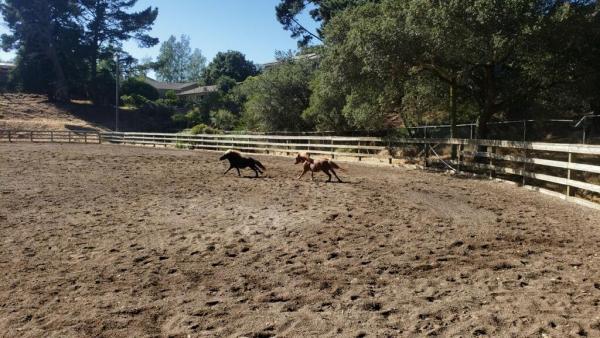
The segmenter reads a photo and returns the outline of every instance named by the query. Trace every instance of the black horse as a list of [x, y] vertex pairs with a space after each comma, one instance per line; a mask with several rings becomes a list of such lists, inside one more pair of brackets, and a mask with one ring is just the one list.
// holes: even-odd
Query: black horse
[[247, 168], [254, 170], [257, 178], [260, 172], [262, 175], [263, 171], [261, 171], [266, 169], [259, 161], [249, 157], [243, 157], [239, 152], [232, 150], [228, 150], [225, 154], [221, 156], [219, 160], [223, 160], [227, 159], [231, 165], [224, 174], [225, 174], [234, 167], [237, 171], [239, 176], [241, 176], [240, 169]]

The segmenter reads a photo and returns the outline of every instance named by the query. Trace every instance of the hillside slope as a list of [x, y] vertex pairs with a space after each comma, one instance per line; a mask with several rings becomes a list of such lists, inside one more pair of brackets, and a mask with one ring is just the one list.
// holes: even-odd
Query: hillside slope
[[[78, 101], [74, 100], [70, 103], [64, 104], [49, 102], [45, 95], [0, 93], [0, 129], [25, 130], [91, 130], [106, 131], [114, 129], [115, 119], [114, 107], [96, 107], [87, 101]], [[119, 125], [119, 129], [123, 131], [135, 131], [139, 129], [140, 116], [133, 111], [120, 108], [121, 113]]]

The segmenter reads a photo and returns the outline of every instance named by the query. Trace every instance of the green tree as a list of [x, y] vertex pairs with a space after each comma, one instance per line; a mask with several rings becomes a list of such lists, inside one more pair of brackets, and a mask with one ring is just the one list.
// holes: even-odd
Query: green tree
[[147, 7], [143, 10], [135, 12], [129, 12], [136, 4], [138, 0], [78, 0], [82, 12], [80, 16], [85, 22], [85, 33], [84, 35], [85, 43], [88, 47], [88, 55], [90, 66], [90, 79], [93, 86], [96, 77], [98, 60], [114, 57], [109, 51], [109, 47], [114, 50], [116, 47], [120, 47], [123, 41], [133, 39], [137, 41], [140, 47], [151, 47], [155, 45], [160, 41], [156, 38], [152, 37], [148, 34], [158, 15], [158, 8]]
[[195, 82], [200, 80], [205, 68], [206, 60], [199, 49], [192, 50], [190, 46], [190, 36], [182, 35], [178, 42], [176, 37], [172, 36], [166, 41], [162, 43], [155, 69], [159, 79], [168, 82]]
[[[277, 20], [283, 25], [284, 29], [290, 31], [292, 38], [298, 39], [298, 46], [307, 46], [310, 41], [315, 40], [322, 41], [322, 30], [332, 18], [334, 16], [346, 9], [358, 6], [368, 2], [374, 2], [377, 0], [280, 0], [280, 3], [275, 7]], [[314, 32], [306, 28], [298, 19], [298, 15], [308, 8], [310, 8], [309, 13], [313, 20], [321, 23], [321, 27]]]
[[159, 94], [157, 90], [153, 87], [141, 79], [137, 78], [129, 78], [124, 81], [121, 85], [120, 93], [123, 95], [133, 96], [134, 95], [138, 95], [142, 96], [151, 101], [157, 100], [159, 98]]
[[[556, 98], [556, 88], [561, 88], [579, 98], [580, 105], [593, 99], [581, 97], [582, 84], [590, 84], [598, 70], [597, 61], [598, 25], [593, 2], [582, 2], [510, 0], [501, 2], [482, 0], [471, 1], [459, 0], [436, 2], [386, 0], [379, 3], [368, 3], [342, 12], [333, 18], [324, 29], [325, 45], [320, 70], [313, 84], [314, 95], [307, 113], [319, 124], [340, 124], [336, 121], [343, 118], [351, 128], [373, 129], [380, 128], [389, 114], [400, 115], [408, 126], [412, 122], [408, 112], [415, 112], [407, 102], [408, 84], [423, 89], [436, 88], [437, 94], [429, 90], [432, 116], [442, 109], [447, 111], [451, 123], [465, 116], [471, 116], [470, 109], [475, 108], [479, 125], [477, 137], [487, 137], [487, 125], [491, 119], [510, 115], [524, 116], [537, 106], [544, 105], [550, 108], [548, 103]], [[573, 105], [565, 105], [564, 94], [562, 107], [577, 108]], [[466, 111], [458, 112], [459, 106]]]
[[314, 62], [309, 61], [295, 62], [290, 61], [270, 69], [258, 76], [250, 78], [243, 83], [241, 89], [247, 97], [242, 118], [247, 128], [268, 131], [298, 131], [305, 130], [311, 127], [302, 117], [303, 111], [308, 107], [311, 93], [309, 85], [316, 67]]
[[204, 71], [203, 80], [205, 84], [210, 85], [215, 84], [219, 78], [226, 76], [233, 79], [238, 82], [244, 81], [247, 77], [256, 75], [258, 72], [256, 65], [252, 62], [246, 59], [245, 55], [238, 51], [228, 51], [226, 52], [219, 52], [209, 64]]
[[[45, 91], [51, 100], [68, 101], [71, 95], [83, 96], [87, 94], [85, 88], [89, 84], [92, 90], [92, 95], [99, 90], [96, 85], [101, 83], [106, 84], [109, 77], [114, 77], [112, 69], [104, 68], [100, 69], [99, 63], [111, 63], [115, 52], [120, 51], [122, 41], [134, 38], [144, 47], [154, 45], [158, 41], [146, 34], [157, 16], [157, 10], [150, 7], [143, 11], [131, 13], [127, 12], [136, 4], [135, 0], [7, 0], [0, 2], [0, 10], [10, 32], [2, 35], [2, 49], [7, 50], [17, 50], [17, 76], [24, 90], [40, 92]], [[122, 61], [124, 70], [128, 71], [136, 61], [122, 52]], [[101, 71], [102, 79], [98, 79], [97, 74]]]
[[220, 109], [210, 113], [212, 125], [221, 130], [226, 130], [226, 131], [234, 129], [238, 123], [239, 117], [233, 113], [225, 109]]
[[[65, 101], [69, 99], [69, 86], [64, 65], [68, 56], [62, 51], [69, 50], [78, 50], [77, 42], [82, 32], [75, 19], [79, 9], [72, 1], [64, 0], [6, 0], [0, 4], [0, 9], [10, 32], [1, 36], [2, 42], [2, 48], [6, 51], [14, 49], [18, 50], [17, 66], [22, 80], [33, 80], [37, 83], [31, 86], [46, 89], [50, 100]], [[23, 67], [32, 67], [27, 70]], [[45, 70], [38, 73], [36, 70]], [[45, 78], [39, 78], [42, 74]], [[30, 86], [26, 83], [25, 88]]]

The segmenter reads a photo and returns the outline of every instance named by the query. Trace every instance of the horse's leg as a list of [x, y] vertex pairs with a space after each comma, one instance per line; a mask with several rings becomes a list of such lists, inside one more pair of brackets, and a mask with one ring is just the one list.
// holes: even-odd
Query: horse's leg
[[254, 170], [255, 174], [255, 177], [258, 178], [259, 176], [259, 172], [257, 168], [254, 167], [256, 166], [252, 166], [251, 169]]
[[329, 170], [326, 169], [322, 171], [328, 176], [328, 178], [327, 182], [331, 182], [332, 177], [330, 173], [329, 174]]
[[224, 175], [234, 167], [232, 166], [230, 166], [229, 169], [226, 170], [223, 175]]
[[238, 171], [238, 176], [241, 177], [240, 169], [237, 167], [236, 166], [237, 173]]
[[306, 168], [304, 168], [302, 173], [299, 175], [297, 179], [298, 179], [302, 178], [304, 174], [308, 171]]
[[311, 180], [314, 181], [314, 172], [315, 171], [311, 170]]
[[330, 169], [332, 173], [333, 173], [340, 183], [343, 183], [341, 179], [340, 179], [332, 167], [331, 169]]

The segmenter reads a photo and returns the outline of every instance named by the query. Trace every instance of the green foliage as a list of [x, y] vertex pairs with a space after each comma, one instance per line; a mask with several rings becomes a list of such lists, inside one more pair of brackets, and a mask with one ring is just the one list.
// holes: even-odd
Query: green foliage
[[236, 80], [228, 76], [225, 75], [218, 78], [215, 84], [220, 92], [223, 94], [227, 94], [229, 92], [237, 85]]
[[234, 129], [238, 123], [240, 119], [236, 115], [229, 111], [224, 109], [220, 109], [210, 113], [212, 125], [219, 129], [228, 131]]
[[142, 96], [138, 94], [134, 94], [130, 95], [124, 95], [120, 97], [121, 103], [122, 104], [126, 106], [133, 107], [141, 107], [152, 102], [143, 96]]
[[173, 90], [167, 90], [165, 93], [164, 99], [174, 101], [178, 100], [177, 93]]
[[182, 128], [184, 127], [187, 128], [199, 124], [204, 121], [200, 110], [197, 106], [184, 113], [176, 113], [171, 116], [171, 120], [178, 126]]
[[[138, 0], [7, 0], [0, 2], [0, 11], [9, 31], [1, 37], [3, 50], [17, 50], [17, 68], [15, 79], [19, 81], [23, 90], [30, 92], [47, 93], [50, 100], [68, 101], [71, 96], [87, 96], [97, 103], [102, 104], [109, 102], [108, 89], [115, 67], [105, 67], [111, 63], [115, 53], [120, 50], [122, 41], [134, 39], [143, 47], [153, 46], [158, 40], [147, 35], [158, 13], [157, 9], [149, 7], [137, 12], [131, 12]], [[136, 61], [121, 51], [121, 59], [126, 70]]]
[[151, 101], [157, 100], [159, 98], [159, 94], [157, 90], [149, 84], [138, 78], [129, 78], [122, 82], [121, 86], [120, 91], [123, 95], [130, 95], [128, 96], [138, 95], [143, 97]]
[[102, 63], [100, 68], [96, 76], [96, 80], [94, 86], [94, 90], [91, 98], [94, 103], [98, 105], [114, 105], [116, 99], [115, 94], [115, 90], [116, 84], [115, 79], [113, 75], [106, 64]]
[[145, 130], [163, 130], [167, 129], [173, 125], [173, 122], [171, 118], [174, 112], [172, 107], [151, 101], [147, 101], [138, 108], [141, 124], [140, 129]]
[[228, 51], [226, 52], [219, 52], [209, 64], [206, 68], [203, 77], [203, 82], [208, 85], [216, 84], [218, 79], [224, 76], [231, 78], [235, 81], [238, 82], [244, 81], [247, 77], [256, 75], [258, 71], [254, 63], [246, 59], [245, 55], [238, 51]]
[[128, 95], [124, 95], [120, 97], [121, 105], [123, 105], [129, 107], [136, 107], [136, 103], [134, 98], [132, 96]]
[[186, 113], [185, 116], [186, 120], [188, 123], [188, 125], [196, 125], [203, 121], [202, 120], [201, 115], [199, 109], [195, 108]]
[[[322, 40], [322, 30], [335, 15], [349, 8], [355, 7], [370, 2], [375, 2], [378, 0], [280, 0], [280, 2], [276, 7], [276, 16], [279, 22], [283, 25], [284, 29], [290, 31], [292, 38], [297, 38], [299, 47], [306, 47], [312, 39]], [[321, 23], [321, 27], [316, 32], [312, 32], [299, 23], [297, 16], [306, 9], [312, 7], [309, 13], [313, 20]]]
[[190, 133], [193, 135], [204, 134], [218, 134], [221, 132], [220, 131], [211, 127], [206, 125], [206, 124], [201, 123], [196, 125], [190, 129]]
[[515, 0], [501, 2], [457, 0], [453, 1], [383, 0], [364, 4], [339, 12], [329, 20], [324, 29], [325, 44], [322, 52], [320, 69], [311, 84], [313, 95], [305, 116], [320, 128], [380, 129], [384, 127], [389, 115], [401, 116], [406, 126], [424, 121], [465, 120], [476, 117], [480, 123], [478, 137], [486, 137], [487, 123], [493, 118], [526, 118], [542, 110], [547, 117], [553, 110], [588, 112], [599, 99], [597, 80], [600, 69], [598, 60], [600, 40], [599, 22], [594, 15], [595, 5], [589, 2], [558, 2]]
[[248, 129], [256, 129], [268, 131], [296, 131], [309, 129], [310, 125], [302, 117], [303, 111], [308, 107], [311, 93], [309, 85], [315, 69], [315, 63], [308, 61], [302, 62], [290, 62], [279, 65], [266, 71], [260, 75], [249, 79], [244, 82], [241, 90], [247, 96], [242, 119]]
[[179, 107], [183, 105], [183, 103], [179, 98], [174, 90], [168, 90], [167, 92], [166, 90], [164, 97], [157, 100], [155, 101], [158, 103], [169, 106], [174, 107]]
[[155, 67], [156, 72], [159, 80], [167, 82], [196, 82], [200, 80], [205, 68], [206, 60], [199, 49], [192, 50], [190, 46], [190, 37], [182, 34], [178, 42], [175, 36], [171, 36], [167, 41], [163, 42], [160, 48], [160, 52]]

